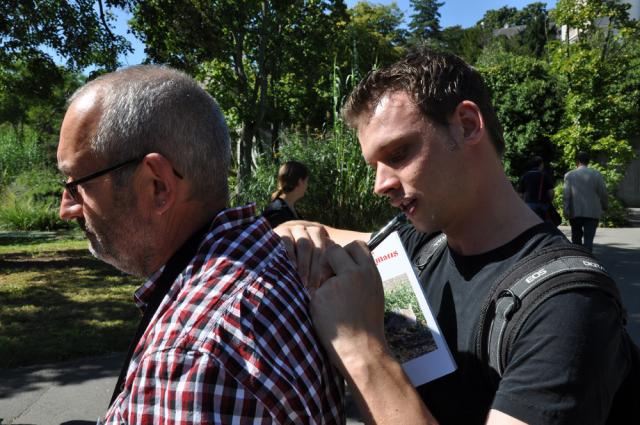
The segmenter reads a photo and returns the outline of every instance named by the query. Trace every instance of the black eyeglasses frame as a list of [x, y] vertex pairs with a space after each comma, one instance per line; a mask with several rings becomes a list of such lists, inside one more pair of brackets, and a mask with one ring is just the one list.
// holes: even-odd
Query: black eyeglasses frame
[[81, 198], [78, 191], [78, 185], [82, 184], [94, 179], [102, 176], [125, 166], [131, 164], [139, 162], [143, 160], [146, 155], [140, 157], [134, 158], [117, 164], [98, 171], [78, 179], [68, 182], [63, 180], [61, 183], [71, 196], [76, 202], [80, 202]]

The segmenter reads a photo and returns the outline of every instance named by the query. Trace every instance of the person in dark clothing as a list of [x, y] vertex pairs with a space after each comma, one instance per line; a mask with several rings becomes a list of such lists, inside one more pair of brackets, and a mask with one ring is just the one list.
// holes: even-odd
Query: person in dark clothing
[[[366, 423], [389, 424], [479, 424], [497, 425], [606, 423], [615, 395], [630, 367], [631, 352], [615, 301], [601, 291], [569, 290], [545, 300], [523, 324], [522, 331], [514, 338], [501, 377], [475, 349], [474, 334], [481, 316], [481, 307], [496, 279], [524, 258], [532, 258], [548, 248], [571, 245], [563, 234], [532, 211], [518, 195], [506, 175], [501, 160], [506, 144], [486, 86], [479, 72], [454, 55], [421, 49], [390, 66], [370, 73], [352, 92], [343, 109], [344, 118], [356, 131], [365, 162], [375, 171], [374, 191], [403, 213], [411, 222], [397, 232], [414, 265], [425, 244], [441, 233], [446, 236], [446, 246], [430, 259], [419, 275], [420, 283], [458, 367], [456, 371], [415, 389], [392, 354], [384, 335], [384, 294], [381, 279], [366, 243], [371, 234], [333, 228], [317, 223], [285, 223], [274, 230], [282, 236], [304, 282], [310, 289], [314, 328], [349, 385]], [[581, 279], [580, 273], [568, 272], [566, 278]]]
[[544, 171], [544, 164], [543, 159], [539, 156], [535, 156], [530, 160], [531, 168], [519, 179], [518, 191], [525, 202], [541, 219], [546, 220], [547, 211], [552, 202], [554, 193], [553, 186], [553, 181], [549, 175]]
[[288, 161], [280, 167], [277, 178], [278, 182], [278, 189], [271, 195], [271, 201], [262, 214], [274, 228], [280, 224], [287, 221], [302, 219], [295, 209], [295, 203], [304, 196], [308, 185], [309, 171], [305, 165], [296, 161]]

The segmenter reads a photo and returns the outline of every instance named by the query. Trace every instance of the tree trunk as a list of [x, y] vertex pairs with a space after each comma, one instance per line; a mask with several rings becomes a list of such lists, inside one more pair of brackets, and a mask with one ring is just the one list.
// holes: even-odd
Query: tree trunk
[[255, 128], [254, 123], [248, 119], [243, 123], [242, 134], [238, 147], [237, 157], [238, 159], [238, 172], [236, 182], [236, 198], [244, 203], [246, 200], [242, 199], [242, 195], [247, 183], [251, 177], [252, 165], [252, 155], [253, 141], [256, 129]]

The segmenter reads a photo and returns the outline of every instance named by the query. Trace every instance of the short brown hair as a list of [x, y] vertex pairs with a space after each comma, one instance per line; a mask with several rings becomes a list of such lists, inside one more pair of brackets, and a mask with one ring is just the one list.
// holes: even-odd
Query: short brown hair
[[504, 151], [504, 140], [501, 126], [491, 103], [489, 91], [479, 72], [455, 55], [437, 52], [427, 49], [418, 49], [401, 60], [386, 68], [370, 72], [350, 94], [342, 110], [343, 116], [349, 125], [355, 127], [358, 119], [363, 113], [367, 113], [388, 92], [405, 91], [426, 116], [435, 122], [444, 125], [448, 125], [448, 119], [460, 103], [465, 100], [473, 101], [480, 109], [497, 153], [501, 156]]

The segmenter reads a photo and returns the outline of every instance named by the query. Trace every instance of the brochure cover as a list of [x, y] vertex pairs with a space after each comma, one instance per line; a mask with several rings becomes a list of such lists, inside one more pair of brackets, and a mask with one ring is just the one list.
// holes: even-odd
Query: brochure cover
[[417, 277], [397, 232], [393, 232], [380, 243], [372, 252], [376, 264], [382, 279], [385, 296], [385, 337], [396, 359], [402, 363], [405, 372], [414, 386], [418, 386], [452, 372], [457, 368], [421, 288]]

